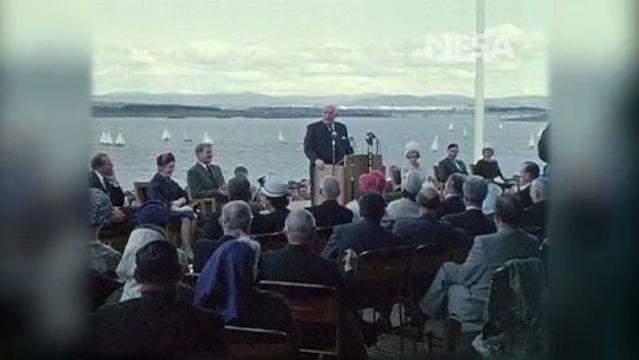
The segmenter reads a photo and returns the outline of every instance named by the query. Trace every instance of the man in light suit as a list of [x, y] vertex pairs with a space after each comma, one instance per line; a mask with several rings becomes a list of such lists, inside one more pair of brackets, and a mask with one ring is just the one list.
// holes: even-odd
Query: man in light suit
[[438, 164], [438, 168], [439, 172], [438, 177], [441, 182], [446, 182], [449, 176], [454, 173], [460, 173], [468, 176], [468, 173], [464, 162], [458, 159], [457, 158], [459, 151], [459, 147], [456, 143], [452, 143], [447, 146], [447, 157], [441, 160]]
[[196, 146], [195, 151], [197, 159], [197, 163], [190, 168], [187, 173], [187, 182], [190, 195], [193, 199], [214, 197], [219, 194], [225, 184], [225, 180], [220, 167], [211, 163], [213, 156], [213, 145], [210, 143], [201, 143]]
[[429, 289], [420, 302], [419, 306], [422, 312], [430, 318], [442, 317], [446, 312], [453, 318], [463, 322], [474, 322], [483, 320], [483, 312], [489, 296], [491, 278], [493, 273], [508, 260], [515, 258], [525, 258], [538, 256], [539, 243], [537, 239], [519, 228], [522, 215], [522, 208], [516, 196], [511, 194], [500, 196], [496, 204], [495, 221], [498, 228], [498, 233], [477, 236], [470, 252], [463, 264], [447, 262], [442, 265]]

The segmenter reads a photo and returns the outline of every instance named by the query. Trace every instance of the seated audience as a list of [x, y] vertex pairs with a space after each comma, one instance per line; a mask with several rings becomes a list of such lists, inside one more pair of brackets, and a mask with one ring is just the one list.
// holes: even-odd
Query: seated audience
[[95, 312], [99, 307], [103, 305], [108, 298], [117, 290], [122, 287], [122, 284], [112, 277], [99, 272], [94, 269], [89, 269], [88, 279], [88, 292], [87, 296], [89, 309], [90, 312]]
[[485, 178], [487, 182], [487, 193], [486, 197], [482, 203], [482, 210], [484, 214], [490, 217], [494, 214], [496, 201], [503, 193], [503, 189], [489, 178]]
[[444, 196], [441, 202], [439, 211], [438, 212], [439, 216], [442, 217], [451, 214], [462, 213], [466, 209], [463, 199], [463, 184], [467, 176], [457, 173], [455, 173], [450, 175], [445, 184], [444, 191]]
[[414, 172], [416, 171], [422, 173], [423, 177], [426, 178], [426, 171], [419, 162], [420, 156], [420, 144], [414, 141], [410, 141], [405, 144], [405, 158], [407, 159], [407, 163], [401, 170], [401, 182], [405, 182], [410, 172]]
[[316, 221], [316, 225], [319, 227], [325, 227], [338, 225], [352, 222], [353, 216], [352, 211], [339, 204], [337, 200], [340, 194], [340, 185], [338, 179], [331, 176], [327, 176], [321, 180], [319, 192], [320, 196], [323, 200], [322, 204], [312, 207], [308, 209], [313, 215]]
[[481, 176], [487, 180], [491, 181], [496, 178], [504, 179], [501, 170], [497, 161], [493, 159], [494, 154], [494, 150], [490, 145], [485, 145], [484, 149], [482, 149], [482, 158], [476, 162], [473, 172], [473, 175]]
[[259, 243], [249, 239], [240, 239], [235, 241], [227, 241], [217, 249], [205, 265], [195, 286], [195, 292], [194, 305], [200, 308], [211, 310], [218, 313], [225, 325], [230, 325], [278, 330], [286, 333], [293, 339], [297, 338], [297, 331], [291, 314], [283, 298], [279, 295], [272, 292], [259, 290], [255, 286], [256, 279], [258, 272], [258, 262], [260, 251]]
[[413, 218], [418, 216], [418, 206], [415, 199], [421, 188], [425, 180], [424, 173], [416, 171], [408, 173], [406, 180], [402, 182], [401, 186], [402, 190], [401, 194], [401, 198], [390, 202], [386, 211], [389, 219], [393, 221], [404, 218]]
[[222, 341], [222, 323], [216, 315], [196, 309], [190, 303], [178, 301], [176, 294], [176, 286], [183, 273], [175, 247], [167, 241], [151, 241], [137, 251], [135, 255], [135, 278], [139, 285], [141, 297], [102, 307], [96, 313], [98, 354], [106, 358], [116, 357], [137, 358], [224, 358], [225, 351]]
[[[359, 197], [372, 192], [380, 194], [384, 194], [387, 184], [383, 172], [377, 170], [373, 170], [368, 173], [361, 174], [358, 180]], [[353, 219], [352, 222], [358, 222], [360, 211], [358, 199], [354, 199], [346, 204], [346, 208], [352, 211], [353, 215]]]
[[[251, 225], [251, 232], [256, 233], [264, 233], [264, 216], [260, 212], [260, 208], [256, 203], [251, 201], [251, 185], [247, 178], [241, 176], [237, 176], [229, 180], [227, 188], [229, 201], [243, 201], [249, 204], [253, 218]], [[216, 210], [206, 221], [201, 236], [202, 239], [210, 240], [214, 240], [218, 239], [224, 235], [224, 231], [220, 222], [221, 210]]]
[[234, 176], [237, 177], [242, 176], [248, 179], [249, 173], [248, 169], [244, 166], [240, 165], [241, 166], [237, 166], [234, 170]]
[[529, 188], [532, 182], [540, 176], [540, 167], [535, 163], [531, 161], [525, 161], [520, 170], [520, 177], [519, 181], [520, 185], [517, 194], [521, 203], [523, 208], [528, 207], [533, 204], [530, 194]]
[[286, 218], [290, 212], [288, 208], [289, 200], [288, 183], [284, 181], [280, 181], [275, 179], [271, 179], [266, 181], [263, 187], [261, 188], [261, 192], [266, 200], [269, 213], [264, 215], [264, 219], [262, 233], [270, 233], [283, 231]]
[[171, 179], [171, 177], [175, 169], [175, 157], [172, 153], [168, 152], [159, 155], [156, 160], [158, 170], [149, 184], [147, 196], [149, 200], [158, 200], [164, 202], [170, 206], [171, 214], [171, 220], [180, 224], [180, 232], [183, 249], [189, 258], [193, 257], [191, 246], [191, 241], [196, 222], [194, 210], [188, 204], [188, 194], [178, 183]]
[[438, 220], [438, 211], [440, 203], [439, 193], [433, 186], [429, 186], [422, 189], [417, 196], [416, 200], [419, 206], [419, 216], [415, 218], [398, 220], [395, 224], [393, 232], [408, 245], [414, 245], [433, 244], [451, 242], [458, 240], [459, 236], [457, 231], [453, 227]]
[[466, 175], [468, 174], [466, 167], [463, 161], [457, 159], [459, 151], [459, 147], [456, 143], [452, 143], [447, 146], [447, 157], [441, 160], [438, 164], [438, 174], [439, 181], [443, 182], [447, 180], [451, 174], [458, 173]]
[[225, 181], [221, 168], [217, 165], [212, 164], [213, 154], [213, 143], [199, 143], [195, 149], [195, 154], [198, 161], [187, 171], [187, 183], [190, 194], [194, 199], [209, 198], [217, 196], [222, 192]]
[[462, 213], [447, 215], [443, 219], [454, 227], [464, 230], [468, 235], [472, 237], [483, 234], [494, 233], [496, 230], [495, 223], [482, 213], [482, 204], [488, 192], [488, 187], [485, 180], [477, 176], [469, 176], [463, 184], [463, 192], [464, 202], [466, 206], [466, 210]]
[[494, 234], [482, 235], [475, 237], [472, 248], [465, 261], [461, 264], [446, 262], [440, 268], [432, 284], [418, 306], [430, 318], [438, 318], [447, 314], [458, 321], [465, 322], [483, 321], [484, 309], [488, 299], [492, 274], [509, 259], [533, 257], [538, 255], [538, 242], [536, 238], [519, 229], [522, 213], [522, 208], [517, 198], [510, 194], [499, 198], [496, 205], [495, 221], [499, 230]]
[[101, 226], [109, 220], [114, 215], [114, 209], [107, 195], [103, 192], [94, 188], [90, 188], [88, 206], [89, 224], [94, 234], [93, 240], [88, 243], [88, 249], [89, 263], [90, 267], [100, 273], [114, 277], [116, 268], [121, 259], [121, 254], [109, 246], [98, 240], [98, 236]]
[[[239, 239], [249, 239], [248, 235], [251, 231], [252, 221], [253, 217], [251, 209], [246, 202], [239, 200], [234, 200], [224, 205], [217, 220], [223, 230], [223, 235], [216, 240], [202, 239], [196, 242], [194, 246], [194, 252], [193, 271], [197, 273], [201, 272], [204, 266], [211, 256], [220, 245], [228, 241]], [[234, 187], [232, 179], [229, 183], [229, 189]]]
[[371, 192], [366, 194], [359, 199], [360, 213], [361, 220], [356, 223], [346, 224], [335, 227], [334, 231], [326, 246], [322, 252], [322, 257], [335, 260], [344, 258], [345, 253], [347, 249], [359, 254], [367, 250], [395, 247], [405, 245], [396, 235], [382, 227], [380, 223], [385, 214], [385, 203], [383, 198], [380, 194]]
[[162, 228], [166, 227], [170, 219], [171, 214], [168, 205], [164, 202], [157, 200], [149, 200], [142, 204], [138, 209], [135, 214], [135, 218], [137, 223], [141, 225], [154, 225]]
[[545, 234], [547, 219], [547, 196], [549, 181], [546, 177], [534, 179], [530, 186], [530, 195], [533, 204], [524, 209], [522, 221], [522, 227], [527, 230], [531, 230], [533, 234], [541, 239], [545, 238]]
[[261, 261], [262, 276], [264, 280], [282, 281], [318, 284], [335, 287], [340, 290], [343, 286], [343, 279], [334, 261], [325, 259], [314, 253], [311, 247], [313, 245], [316, 229], [315, 219], [309, 211], [300, 209], [290, 213], [286, 221], [285, 230], [288, 241], [288, 245], [281, 249], [268, 251], [263, 254]]

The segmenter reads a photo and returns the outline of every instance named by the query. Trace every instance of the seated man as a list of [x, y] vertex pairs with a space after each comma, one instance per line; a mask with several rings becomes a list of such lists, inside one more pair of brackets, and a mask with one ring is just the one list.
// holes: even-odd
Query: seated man
[[323, 258], [336, 260], [343, 259], [345, 254], [346, 250], [350, 250], [357, 254], [370, 250], [395, 247], [405, 245], [396, 235], [382, 227], [380, 223], [385, 214], [385, 202], [382, 196], [377, 193], [367, 193], [359, 199], [360, 215], [361, 219], [359, 222], [337, 226], [322, 253]]
[[223, 358], [225, 352], [221, 340], [222, 322], [212, 313], [206, 313], [196, 309], [189, 303], [176, 301], [176, 286], [183, 272], [178, 260], [178, 255], [175, 246], [166, 241], [152, 241], [137, 251], [135, 277], [141, 285], [142, 297], [99, 308], [96, 316], [97, 328], [97, 353], [106, 358], [117, 357], [138, 358], [191, 358], [195, 356]]
[[419, 206], [419, 216], [411, 219], [404, 219], [400, 220], [395, 223], [393, 232], [401, 238], [405, 244], [418, 245], [443, 243], [456, 241], [459, 237], [458, 233], [452, 226], [440, 222], [437, 217], [440, 200], [437, 190], [434, 187], [430, 186], [422, 189], [417, 196], [417, 202]]
[[533, 204], [530, 194], [529, 188], [533, 181], [539, 177], [540, 173], [540, 167], [535, 162], [529, 161], [525, 161], [522, 165], [520, 172], [520, 177], [519, 181], [520, 185], [519, 190], [517, 194], [521, 203], [522, 207], [525, 208]]
[[[251, 201], [251, 186], [249, 180], [245, 177], [241, 176], [237, 176], [229, 180], [227, 188], [229, 201], [245, 201], [251, 208], [253, 219], [251, 227], [251, 231], [258, 233], [262, 232], [262, 228], [264, 227], [264, 216], [260, 214], [260, 208], [256, 203]], [[224, 235], [224, 232], [220, 223], [221, 210], [216, 210], [206, 221], [201, 236], [202, 239], [213, 240], [218, 239]]]
[[447, 262], [442, 265], [426, 294], [419, 303], [420, 310], [430, 318], [436, 318], [444, 316], [447, 312], [452, 317], [462, 322], [469, 322], [482, 321], [484, 313], [484, 308], [488, 300], [492, 275], [496, 269], [503, 265], [508, 259], [538, 256], [538, 240], [519, 228], [522, 212], [518, 199], [512, 195], [504, 195], [496, 202], [495, 221], [499, 230], [494, 234], [476, 236], [471, 250], [463, 264]]
[[309, 208], [308, 209], [314, 217], [318, 227], [325, 227], [338, 225], [352, 222], [353, 216], [352, 211], [339, 204], [337, 200], [340, 194], [340, 185], [338, 179], [331, 176], [327, 176], [321, 180], [319, 192], [324, 201], [320, 204]]
[[482, 234], [494, 233], [496, 230], [494, 222], [489, 219], [482, 211], [482, 204], [488, 192], [488, 187], [485, 180], [478, 176], [469, 176], [463, 184], [463, 194], [466, 210], [461, 213], [446, 216], [442, 219], [455, 227], [463, 230], [472, 237]]
[[462, 174], [454, 173], [449, 176], [445, 184], [444, 191], [444, 197], [440, 204], [440, 208], [438, 212], [439, 218], [450, 214], [462, 213], [465, 209], [465, 205], [463, 199], [463, 184], [466, 177]]
[[530, 194], [533, 204], [525, 209], [524, 210], [522, 221], [522, 227], [541, 239], [545, 238], [547, 215], [547, 196], [549, 181], [547, 178], [537, 178], [530, 184]]
[[208, 198], [220, 196], [225, 184], [225, 180], [220, 167], [211, 163], [213, 156], [213, 145], [210, 143], [200, 143], [195, 147], [195, 152], [197, 159], [197, 163], [190, 168], [187, 173], [187, 183], [190, 195], [193, 199]]
[[418, 171], [411, 171], [406, 175], [406, 180], [402, 182], [401, 187], [402, 187], [401, 198], [390, 202], [387, 209], [387, 213], [390, 220], [393, 221], [404, 218], [413, 218], [418, 216], [419, 207], [415, 200], [415, 199], [421, 188], [425, 180], [424, 172]]
[[193, 269], [195, 273], [200, 273], [208, 260], [218, 247], [225, 242], [242, 238], [248, 238], [248, 235], [251, 231], [251, 225], [253, 217], [249, 206], [245, 201], [236, 200], [225, 204], [221, 210], [221, 215], [218, 219], [223, 231], [223, 236], [216, 240], [201, 239], [194, 244], [194, 254]]
[[94, 238], [88, 244], [89, 267], [99, 273], [114, 278], [116, 277], [115, 270], [122, 257], [121, 253], [109, 246], [99, 241], [98, 236], [100, 229], [108, 220], [114, 216], [114, 209], [109, 199], [105, 193], [95, 188], [89, 189], [88, 210], [89, 224], [94, 235]]
[[454, 173], [460, 173], [466, 175], [468, 174], [466, 167], [463, 161], [457, 159], [459, 151], [459, 147], [456, 143], [452, 143], [447, 146], [447, 157], [441, 160], [438, 164], [439, 173], [438, 176], [439, 180], [443, 182], [447, 180], [450, 175]]
[[285, 231], [289, 244], [282, 249], [266, 251], [263, 255], [261, 261], [262, 276], [264, 280], [284, 281], [317, 284], [335, 287], [340, 290], [343, 286], [343, 279], [334, 261], [325, 259], [314, 253], [311, 248], [313, 243], [316, 230], [315, 221], [312, 214], [306, 210], [300, 209], [294, 211], [286, 218]]
[[[358, 181], [359, 196], [372, 192], [384, 194], [387, 184], [384, 174], [378, 170], [373, 170], [368, 173], [364, 173], [359, 176]], [[346, 204], [346, 208], [352, 211], [353, 215], [353, 219], [352, 222], [357, 222], [360, 220], [359, 215], [360, 211], [358, 199], [354, 199]]]

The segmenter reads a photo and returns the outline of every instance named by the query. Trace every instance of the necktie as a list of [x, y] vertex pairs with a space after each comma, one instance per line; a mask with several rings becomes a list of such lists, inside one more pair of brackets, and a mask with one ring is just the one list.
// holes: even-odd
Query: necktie
[[208, 165], [206, 165], [206, 168], [208, 173], [212, 178], [214, 177], [211, 167]]

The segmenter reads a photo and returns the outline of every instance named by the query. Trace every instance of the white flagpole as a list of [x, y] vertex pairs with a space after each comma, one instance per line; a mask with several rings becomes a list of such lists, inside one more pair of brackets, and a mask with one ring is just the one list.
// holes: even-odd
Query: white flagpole
[[480, 158], [484, 142], [485, 105], [484, 94], [484, 43], [485, 21], [485, 0], [476, 0], [476, 32], [478, 49], [476, 55], [476, 68], [475, 91], [475, 104], [474, 145], [473, 162]]

